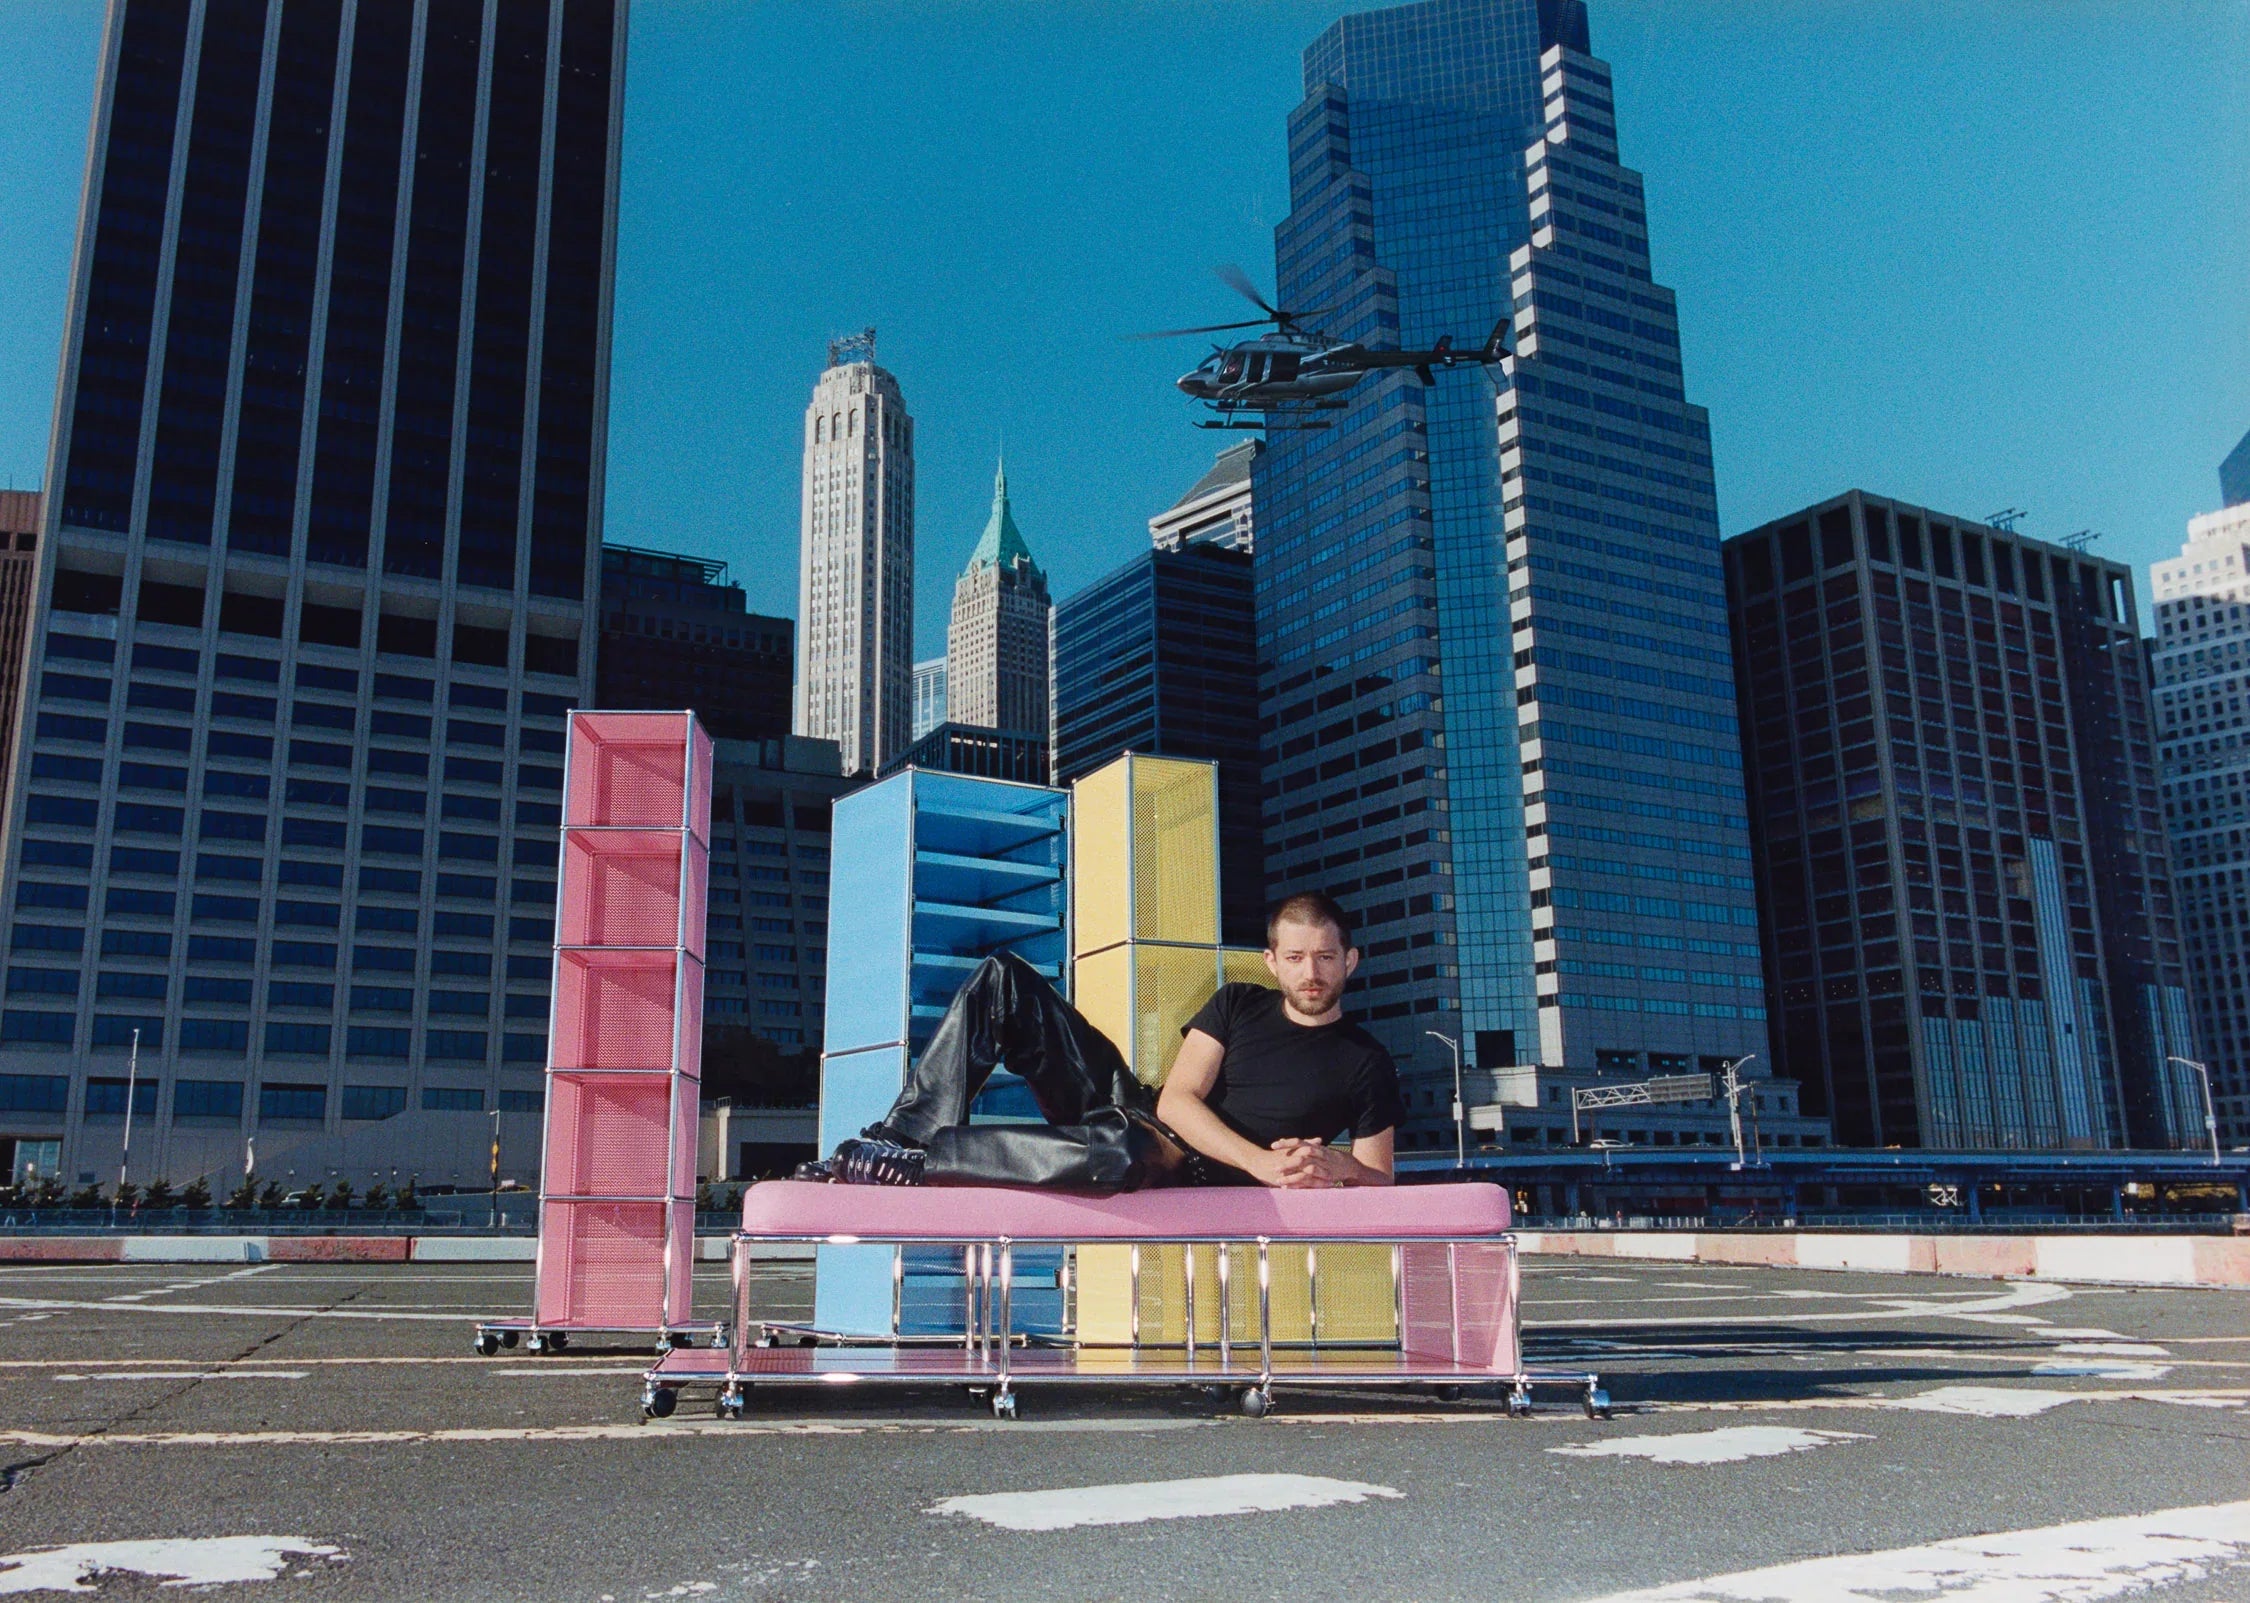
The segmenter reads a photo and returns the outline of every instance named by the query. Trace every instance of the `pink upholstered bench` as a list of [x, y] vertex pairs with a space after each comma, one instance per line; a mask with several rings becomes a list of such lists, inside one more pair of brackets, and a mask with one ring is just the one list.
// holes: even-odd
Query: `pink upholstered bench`
[[[1606, 1415], [1609, 1403], [1592, 1374], [1535, 1374], [1522, 1363], [1517, 1306], [1518, 1273], [1506, 1191], [1485, 1182], [1305, 1191], [1247, 1187], [1162, 1189], [1100, 1197], [1018, 1188], [895, 1188], [770, 1181], [749, 1188], [735, 1247], [732, 1340], [728, 1350], [683, 1348], [665, 1356], [645, 1377], [643, 1408], [655, 1418], [671, 1414], [681, 1384], [717, 1381], [721, 1416], [738, 1417], [753, 1384], [872, 1382], [965, 1384], [989, 1394], [996, 1414], [1013, 1418], [1016, 1386], [1036, 1382], [1204, 1384], [1237, 1390], [1245, 1413], [1266, 1413], [1276, 1379], [1332, 1386], [1506, 1386], [1512, 1411], [1528, 1411], [1532, 1384], [1553, 1382], [1582, 1389], [1589, 1413]], [[758, 1246], [787, 1243], [957, 1247], [967, 1281], [964, 1326], [958, 1337], [918, 1344], [898, 1339], [840, 1340], [800, 1327], [760, 1324], [750, 1318], [748, 1291]], [[1071, 1341], [1028, 1341], [1013, 1328], [1014, 1249], [1028, 1245], [1177, 1247], [1186, 1255], [1184, 1339], [1163, 1345], [1134, 1340], [1121, 1348]], [[1277, 1256], [1338, 1244], [1389, 1246], [1395, 1341], [1384, 1344], [1275, 1343], [1268, 1295]], [[1200, 1247], [1215, 1257], [1221, 1301], [1216, 1339], [1197, 1339], [1194, 1255]], [[1229, 1302], [1229, 1265], [1256, 1277], [1257, 1337], [1238, 1339]], [[1133, 1252], [1135, 1308], [1141, 1253]]]

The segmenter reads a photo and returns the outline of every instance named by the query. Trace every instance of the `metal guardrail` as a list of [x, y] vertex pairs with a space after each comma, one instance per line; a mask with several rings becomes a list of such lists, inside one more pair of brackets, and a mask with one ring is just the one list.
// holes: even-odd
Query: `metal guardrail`
[[[473, 1235], [533, 1238], [537, 1233], [536, 1214], [503, 1209], [496, 1229], [489, 1206], [403, 1210], [202, 1209], [140, 1210], [33, 1208], [0, 1209], [0, 1236], [200, 1235], [384, 1236]], [[698, 1211], [695, 1227], [699, 1234], [730, 1235], [739, 1225], [739, 1215], [729, 1210]]]
[[1924, 1213], [1856, 1213], [1838, 1210], [1804, 1210], [1782, 1217], [1595, 1215], [1521, 1217], [1515, 1222], [1520, 1230], [1554, 1232], [1841, 1232], [1967, 1235], [2016, 1235], [2053, 1233], [2234, 1234], [2246, 1216], [2229, 1213], [2133, 1214], [2120, 1218], [2107, 1213], [2079, 1215], [2003, 1215], [1988, 1207], [1979, 1221]]

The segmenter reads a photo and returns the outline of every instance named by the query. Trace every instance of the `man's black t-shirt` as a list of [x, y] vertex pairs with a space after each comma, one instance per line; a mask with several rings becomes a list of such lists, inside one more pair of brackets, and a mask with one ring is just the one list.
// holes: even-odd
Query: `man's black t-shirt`
[[1231, 1129], [1262, 1148], [1284, 1137], [1332, 1140], [1342, 1133], [1364, 1138], [1394, 1127], [1403, 1116], [1396, 1071], [1390, 1055], [1370, 1034], [1345, 1020], [1315, 1027], [1296, 1024], [1287, 1017], [1280, 992], [1256, 984], [1236, 983], [1223, 986], [1182, 1031], [1198, 1030], [1219, 1042], [1226, 1052], [1207, 1103]]

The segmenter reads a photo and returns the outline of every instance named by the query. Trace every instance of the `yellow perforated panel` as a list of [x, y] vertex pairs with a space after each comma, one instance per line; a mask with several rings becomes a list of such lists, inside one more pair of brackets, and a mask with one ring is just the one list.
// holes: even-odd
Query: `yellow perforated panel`
[[1136, 977], [1135, 1008], [1136, 1035], [1132, 1063], [1137, 1078], [1151, 1087], [1161, 1086], [1179, 1051], [1183, 1029], [1218, 988], [1216, 951], [1209, 947], [1138, 944], [1132, 947]]
[[[1317, 1335], [1322, 1342], [1391, 1342], [1396, 1337], [1390, 1249], [1382, 1245], [1304, 1246], [1278, 1242], [1269, 1249], [1269, 1293], [1273, 1340], [1304, 1343]], [[1077, 1332], [1083, 1342], [1122, 1345], [1134, 1341], [1132, 1247], [1084, 1246], [1077, 1251]], [[1138, 1341], [1143, 1345], [1184, 1346], [1186, 1325], [1186, 1247], [1148, 1244], [1140, 1248]], [[1254, 1349], [1259, 1338], [1256, 1245], [1245, 1243], [1227, 1246], [1230, 1287], [1227, 1302], [1231, 1340]], [[1217, 1247], [1205, 1243], [1194, 1248], [1196, 1276], [1195, 1325], [1198, 1343], [1217, 1343], [1221, 1305]]]
[[1250, 983], [1273, 988], [1274, 982], [1271, 972], [1266, 966], [1262, 950], [1223, 947], [1220, 953], [1221, 983]]
[[1131, 767], [1134, 938], [1215, 946], [1217, 939], [1218, 859], [1215, 764], [1135, 755], [1127, 759]]
[[1073, 782], [1071, 807], [1070, 896], [1073, 954], [1097, 951], [1130, 939], [1132, 910], [1128, 879], [1131, 841], [1128, 766], [1131, 758], [1122, 758]]
[[1073, 962], [1072, 1001], [1077, 1010], [1132, 1061], [1136, 1038], [1132, 1008], [1132, 946], [1117, 945], [1101, 952], [1080, 956]]

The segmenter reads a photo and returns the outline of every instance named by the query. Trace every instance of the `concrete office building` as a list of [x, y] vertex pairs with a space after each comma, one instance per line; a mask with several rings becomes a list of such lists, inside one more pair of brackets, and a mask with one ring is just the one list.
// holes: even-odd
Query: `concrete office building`
[[708, 1025], [745, 1024], [788, 1052], [817, 1047], [822, 1038], [829, 886], [830, 805], [852, 787], [831, 744], [798, 737], [782, 737], [759, 741], [722, 740], [716, 744], [705, 1010]]
[[42, 498], [37, 491], [0, 490], [0, 796], [6, 795], [19, 733], [26, 652], [34, 594], [38, 579], [40, 531], [44, 524]]
[[1054, 621], [1053, 782], [1062, 786], [1128, 752], [1218, 762], [1222, 939], [1231, 944], [1263, 946], [1266, 893], [1259, 802], [1260, 777], [1256, 626], [1252, 553], [1225, 540], [1200, 540], [1143, 553], [1057, 606]]
[[917, 742], [946, 720], [947, 703], [946, 682], [946, 659], [941, 656], [916, 662], [913, 669], [913, 699], [912, 738]]
[[1049, 743], [1043, 734], [1000, 731], [986, 727], [949, 722], [941, 723], [889, 761], [881, 771], [882, 778], [910, 767], [1032, 784], [1047, 784], [1050, 770]]
[[1765, 1035], [1706, 422], [1684, 398], [1673, 296], [1652, 281], [1639, 177], [1619, 165], [1608, 70], [1588, 53], [1586, 9], [1575, 0], [1432, 0], [1343, 18], [1304, 53], [1305, 100], [1288, 120], [1292, 214], [1275, 232], [1278, 304], [1320, 309], [1327, 332], [1381, 346], [1473, 345], [1513, 317], [1526, 354], [1500, 370], [1463, 365], [1426, 386], [1404, 371], [1366, 380], [1323, 428], [1276, 431], [1254, 466], [1266, 756], [1264, 811], [1269, 886], [1325, 884], [1363, 921], [1363, 1017], [1408, 1067], [1408, 1148], [1451, 1145], [1451, 1056], [1428, 1030], [1458, 1039], [1471, 1064], [1633, 1075], [1704, 1069], [1764, 1048]]
[[914, 428], [895, 377], [875, 363], [875, 330], [830, 342], [829, 364], [816, 385], [804, 419], [798, 646], [793, 733], [838, 744], [844, 773], [870, 775], [909, 741], [912, 724], [912, 651], [914, 628]]
[[2150, 643], [2160, 775], [2190, 990], [2222, 1139], [2229, 1145], [2250, 1140], [2250, 869], [2250, 501], [2190, 520], [2180, 556], [2151, 564], [2157, 634]]
[[1050, 714], [1051, 603], [1045, 575], [1036, 565], [1013, 518], [1003, 464], [996, 472], [994, 498], [988, 521], [955, 588], [949, 625], [945, 684], [946, 720], [963, 726], [1046, 737]]
[[1252, 553], [1255, 541], [1252, 484], [1253, 465], [1264, 447], [1261, 440], [1250, 440], [1221, 452], [1211, 468], [1172, 506], [1148, 520], [1152, 543], [1157, 550], [1177, 550], [1187, 545], [1210, 544]]
[[1800, 1081], [1805, 1111], [1830, 1117], [1840, 1146], [2036, 1150], [2177, 1146], [2200, 1135], [2201, 1109], [2166, 1056], [2196, 1056], [2158, 796], [2147, 677], [2127, 567], [1857, 490], [1729, 540], [1727, 555], [1768, 966], [1778, 1072]]
[[748, 614], [741, 585], [729, 581], [725, 562], [607, 544], [603, 547], [595, 704], [606, 708], [694, 709], [715, 739], [768, 740], [787, 735], [790, 726], [794, 623], [788, 619]]
[[548, 1007], [564, 713], [591, 690], [625, 13], [614, 0], [407, 6], [115, 0], [104, 40], [91, 157], [65, 333], [29, 665], [29, 719], [10, 803], [6, 1010], [0, 1017], [0, 1137], [53, 1141], [66, 1182], [115, 1174], [128, 1051], [140, 1034], [137, 1174], [232, 1185], [254, 1131], [262, 1177], [483, 1183], [495, 1111], [507, 1151], [536, 1149]]

